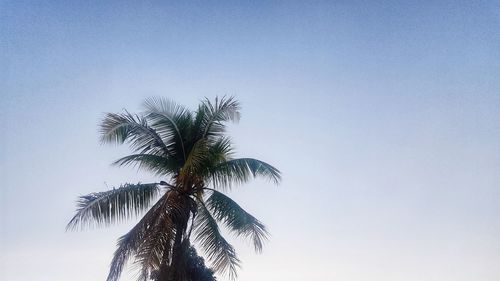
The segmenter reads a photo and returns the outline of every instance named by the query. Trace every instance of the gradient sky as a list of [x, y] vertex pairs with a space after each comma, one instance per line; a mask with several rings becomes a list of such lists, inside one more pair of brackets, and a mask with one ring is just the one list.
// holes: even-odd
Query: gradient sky
[[257, 256], [247, 244], [233, 239], [244, 265], [238, 280], [287, 281], [317, 280], [340, 281], [499, 281], [500, 273], [500, 3], [476, 1], [429, 2], [409, 3], [366, 1], [265, 1], [169, 3], [165, 1], [74, 1], [1, 1], [0, 6], [0, 173], [0, 279], [7, 281], [78, 281], [105, 280], [116, 239], [134, 223], [78, 233], [65, 233], [64, 227], [74, 213], [76, 196], [124, 183], [158, 181], [152, 175], [125, 168], [109, 167], [110, 162], [128, 153], [127, 147], [99, 146], [97, 125], [104, 112], [137, 111], [145, 97], [165, 96], [194, 109], [203, 96], [236, 95], [243, 105], [241, 123], [230, 128], [239, 156], [259, 157], [281, 169], [284, 180], [278, 188], [260, 179], [230, 192], [243, 207], [267, 224], [272, 236], [263, 253]]

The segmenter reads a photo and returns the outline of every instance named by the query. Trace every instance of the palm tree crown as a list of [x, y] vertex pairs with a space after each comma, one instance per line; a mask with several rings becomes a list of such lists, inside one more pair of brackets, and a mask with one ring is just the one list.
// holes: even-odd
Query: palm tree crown
[[116, 160], [113, 164], [120, 166], [132, 165], [152, 172], [163, 179], [156, 183], [125, 184], [118, 188], [79, 197], [76, 215], [70, 221], [67, 228], [72, 230], [95, 226], [105, 226], [146, 212], [138, 223], [126, 234], [118, 240], [117, 248], [111, 263], [108, 281], [117, 281], [127, 261], [132, 260], [140, 269], [140, 280], [189, 280], [187, 257], [192, 237], [198, 244], [215, 271], [233, 278], [240, 263], [234, 249], [221, 233], [219, 222], [237, 235], [251, 240], [257, 252], [261, 251], [267, 232], [263, 224], [222, 192], [234, 185], [247, 182], [251, 177], [260, 176], [279, 184], [281, 174], [276, 168], [262, 161], [250, 158], [235, 158], [230, 139], [226, 135], [226, 123], [238, 121], [240, 117], [239, 104], [234, 98], [223, 98], [211, 102], [205, 98], [194, 113], [164, 98], [149, 98], [144, 103], [144, 109], [140, 114], [122, 113], [107, 113], [100, 125], [101, 141], [105, 143], [128, 144], [135, 153]]

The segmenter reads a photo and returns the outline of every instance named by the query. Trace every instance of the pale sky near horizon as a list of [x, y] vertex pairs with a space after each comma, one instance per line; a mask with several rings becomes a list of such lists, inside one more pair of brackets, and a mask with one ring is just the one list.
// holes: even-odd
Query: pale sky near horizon
[[[242, 103], [242, 121], [230, 129], [239, 156], [255, 157], [271, 163], [282, 171], [284, 180], [278, 188], [260, 179], [233, 190], [230, 195], [267, 225], [272, 235], [262, 254], [254, 254], [248, 244], [232, 239], [243, 262], [238, 281], [293, 281], [312, 280], [345, 281], [500, 281], [500, 3], [496, 1], [430, 2], [364, 1], [259, 1], [170, 3], [166, 1], [74, 1], [0, 1], [0, 172], [0, 279], [4, 281], [80, 281], [105, 280], [117, 237], [125, 233], [133, 222], [103, 229], [66, 234], [64, 227], [74, 213], [76, 196], [128, 182], [146, 182], [159, 180], [148, 173], [109, 166], [112, 161], [130, 152], [126, 147], [100, 146], [97, 125], [104, 112], [139, 111], [141, 102], [149, 96], [165, 96], [194, 109], [201, 98], [234, 94]], [[124, 275], [123, 281], [135, 280]]]

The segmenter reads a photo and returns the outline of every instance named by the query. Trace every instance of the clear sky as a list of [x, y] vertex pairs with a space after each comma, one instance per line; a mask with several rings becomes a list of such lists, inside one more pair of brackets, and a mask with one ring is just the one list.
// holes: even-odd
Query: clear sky
[[194, 109], [201, 98], [225, 94], [237, 96], [243, 106], [241, 123], [230, 128], [239, 156], [257, 157], [282, 169], [284, 180], [279, 188], [260, 180], [234, 190], [229, 194], [269, 226], [272, 237], [261, 255], [255, 255], [247, 244], [234, 240], [244, 264], [238, 280], [287, 281], [317, 280], [358, 281], [500, 281], [500, 3], [476, 1], [427, 2], [363, 1], [245, 1], [229, 3], [205, 1], [176, 3], [164, 1], [0, 1], [0, 6], [0, 176], [0, 279], [7, 281], [78, 281], [105, 280], [117, 237], [125, 233], [132, 223], [79, 233], [65, 233], [64, 227], [74, 213], [76, 196], [127, 182], [160, 180], [149, 174], [131, 169], [109, 167], [110, 162], [129, 152], [126, 147], [100, 146], [96, 127], [104, 112], [137, 111], [146, 96], [166, 96]]

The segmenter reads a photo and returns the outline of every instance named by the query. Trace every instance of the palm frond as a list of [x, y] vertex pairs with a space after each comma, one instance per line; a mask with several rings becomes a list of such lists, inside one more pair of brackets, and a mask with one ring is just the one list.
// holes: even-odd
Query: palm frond
[[212, 145], [210, 145], [209, 152], [210, 158], [212, 162], [213, 163], [210, 163], [209, 167], [225, 162], [230, 159], [233, 155], [234, 151], [232, 146], [231, 139], [228, 137], [221, 137], [214, 141]]
[[162, 226], [162, 231], [168, 235], [168, 237], [173, 237], [176, 226], [172, 219], [171, 215], [173, 210], [182, 209], [177, 204], [175, 200], [172, 200], [172, 195], [175, 191], [168, 190], [157, 202], [129, 232], [118, 240], [117, 249], [114, 254], [107, 279], [107, 281], [117, 281], [119, 278], [127, 261], [133, 256], [137, 255], [141, 245], [147, 244], [157, 239], [158, 228], [154, 226]]
[[121, 114], [111, 113], [106, 114], [100, 125], [101, 141], [103, 143], [115, 143], [122, 144], [127, 141], [129, 142], [133, 150], [155, 155], [166, 156], [171, 154], [167, 145], [156, 131], [150, 127], [145, 118], [125, 112]]
[[163, 176], [172, 174], [178, 171], [179, 167], [177, 162], [173, 158], [149, 154], [133, 154], [121, 158], [112, 163], [112, 165], [123, 166], [132, 166], [151, 172], [155, 173], [156, 175]]
[[149, 276], [151, 272], [158, 271], [162, 263], [167, 265], [169, 261], [164, 259], [168, 259], [171, 251], [173, 240], [171, 229], [172, 222], [171, 218], [167, 217], [168, 221], [165, 223], [159, 219], [155, 224], [148, 226], [150, 227], [147, 239], [143, 239], [143, 241], [136, 249], [134, 264], [140, 269], [139, 279], [143, 279]]
[[68, 230], [82, 229], [86, 227], [99, 226], [105, 226], [137, 215], [148, 208], [151, 202], [159, 193], [159, 186], [155, 183], [143, 184], [139, 183], [137, 184], [126, 184], [116, 189], [103, 192], [93, 193], [79, 197], [77, 204], [78, 207], [76, 215], [71, 219], [66, 228]]
[[209, 99], [205, 99], [202, 103], [202, 107], [198, 111], [203, 114], [202, 119], [201, 129], [203, 133], [201, 138], [209, 137], [215, 135], [219, 135], [225, 132], [225, 127], [224, 123], [230, 121], [234, 122], [238, 122], [241, 115], [239, 110], [241, 109], [239, 102], [233, 97], [225, 98], [227, 97], [223, 97], [219, 100], [217, 96], [213, 104]]
[[186, 135], [187, 135], [192, 123], [192, 117], [191, 112], [184, 107], [177, 104], [169, 99], [157, 97], [153, 97], [146, 100], [143, 105], [145, 109], [144, 113], [151, 122], [151, 126], [157, 130], [163, 140], [169, 144], [170, 151], [175, 151], [175, 154], [180, 154], [181, 158], [185, 160], [187, 152], [184, 144]]
[[247, 182], [251, 176], [256, 177], [258, 176], [266, 178], [272, 181], [277, 185], [281, 179], [280, 171], [271, 165], [259, 160], [251, 158], [240, 158], [238, 159], [233, 159], [219, 164], [211, 169], [211, 174], [209, 179], [215, 187], [230, 188], [233, 183], [240, 184]]
[[[107, 281], [118, 281], [126, 263], [134, 251], [134, 247], [137, 245], [141, 235], [140, 228], [134, 228], [125, 235], [119, 238], [117, 244], [117, 248], [114, 254], [110, 267], [110, 271], [108, 274]], [[143, 226], [138, 224], [137, 226]]]
[[268, 233], [262, 223], [238, 205], [237, 203], [227, 196], [220, 192], [213, 190], [209, 198], [207, 199], [206, 204], [216, 220], [223, 222], [232, 231], [238, 235], [252, 240], [256, 252], [261, 252], [262, 250], [263, 242], [268, 239]]
[[191, 150], [190, 155], [186, 161], [186, 163], [183, 168], [184, 173], [188, 172], [196, 175], [199, 179], [203, 180], [210, 177], [212, 174], [212, 169], [218, 165], [230, 159], [233, 153], [230, 139], [226, 137], [220, 137], [214, 140], [201, 139], [195, 144]]
[[198, 107], [198, 108], [194, 113], [193, 123], [190, 138], [196, 140], [204, 138], [205, 129], [204, 125], [206, 125], [209, 113], [209, 110], [207, 106], [203, 103], [201, 103]]
[[194, 144], [190, 150], [187, 158], [182, 169], [181, 177], [186, 174], [189, 175], [195, 174], [201, 167], [204, 163], [204, 161], [208, 155], [208, 151], [209, 147], [208, 147], [206, 139], [200, 139]]
[[212, 216], [207, 208], [201, 203], [199, 207], [195, 222], [195, 241], [197, 241], [202, 248], [213, 269], [217, 272], [224, 275], [228, 275], [230, 279], [234, 279], [237, 275], [237, 269], [240, 265], [240, 261], [237, 256], [234, 248], [230, 243], [225, 240], [220, 231], [216, 221]]

